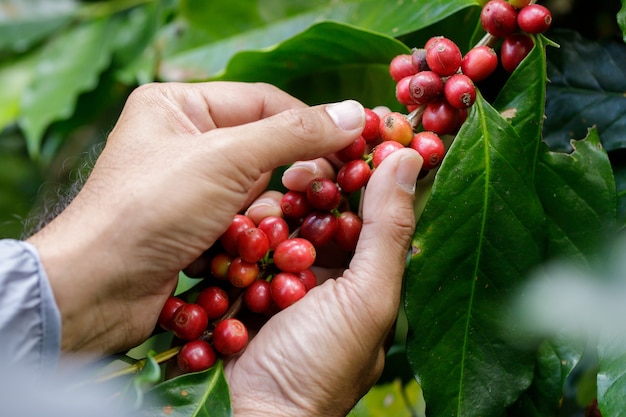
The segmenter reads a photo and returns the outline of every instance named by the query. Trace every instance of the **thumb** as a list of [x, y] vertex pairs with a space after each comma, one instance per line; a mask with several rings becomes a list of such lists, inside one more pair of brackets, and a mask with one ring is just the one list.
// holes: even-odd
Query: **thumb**
[[353, 100], [348, 100], [341, 102], [311, 107], [290, 109], [264, 119], [234, 127], [218, 129], [208, 132], [207, 135], [221, 137], [206, 142], [224, 144], [223, 152], [238, 152], [237, 158], [243, 167], [254, 167], [264, 173], [279, 166], [290, 164], [297, 160], [307, 160], [327, 155], [345, 147], [360, 135], [365, 123], [365, 111], [361, 104]]
[[380, 166], [376, 168], [369, 181], [364, 196], [362, 210], [363, 226], [356, 249], [348, 270], [343, 276], [349, 279], [365, 305], [363, 311], [374, 312], [369, 318], [375, 317], [381, 319], [379, 323], [383, 329], [388, 328], [395, 318], [400, 300], [402, 281], [408, 250], [415, 229], [414, 200], [414, 193], [417, 177], [423, 162], [421, 157], [414, 149], [406, 148], [394, 152], [387, 157]]

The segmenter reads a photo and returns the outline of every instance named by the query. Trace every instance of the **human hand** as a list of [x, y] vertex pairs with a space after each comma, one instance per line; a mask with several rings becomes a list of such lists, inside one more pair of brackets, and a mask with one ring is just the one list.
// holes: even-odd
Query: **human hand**
[[316, 158], [343, 148], [360, 134], [364, 123], [364, 108], [355, 102], [309, 108], [294, 98], [269, 85], [229, 83], [181, 84], [143, 85], [131, 95], [105, 147], [83, 189], [67, 208], [47, 226], [28, 240], [37, 247], [61, 312], [63, 327], [62, 350], [98, 355], [122, 351], [141, 343], [152, 331], [162, 306], [175, 287], [178, 272], [209, 248], [227, 227], [235, 214], [248, 205], [264, 187], [272, 169], [295, 161]]
[[[362, 206], [363, 226], [356, 251], [348, 268], [335, 279], [330, 279], [310, 290], [304, 298], [273, 316], [261, 328], [240, 356], [227, 359], [225, 370], [230, 389], [232, 405], [236, 415], [249, 416], [344, 416], [374, 383], [382, 371], [384, 363], [384, 343], [394, 323], [399, 305], [402, 278], [409, 244], [414, 228], [413, 196], [416, 179], [422, 164], [422, 158], [412, 149], [401, 149], [390, 155], [374, 172], [368, 183]], [[315, 176], [328, 171], [328, 164], [321, 160], [307, 164], [312, 170], [311, 174], [296, 168], [286, 171], [282, 181], [292, 184], [306, 184], [308, 175]], [[278, 201], [275, 194], [264, 196], [262, 207], [254, 203], [250, 210], [271, 211], [272, 202], [277, 205]]]

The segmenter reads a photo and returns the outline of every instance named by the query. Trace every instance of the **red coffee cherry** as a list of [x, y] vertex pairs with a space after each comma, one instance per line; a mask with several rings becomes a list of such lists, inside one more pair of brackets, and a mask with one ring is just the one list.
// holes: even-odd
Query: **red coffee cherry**
[[212, 339], [215, 350], [224, 355], [233, 355], [243, 350], [246, 346], [248, 342], [248, 332], [246, 326], [239, 320], [235, 318], [229, 318], [217, 323], [213, 331], [213, 339]]
[[197, 304], [193, 303], [188, 303], [183, 305], [175, 312], [171, 325], [171, 330], [175, 336], [183, 340], [189, 341], [197, 339], [201, 336], [206, 329], [208, 324], [208, 317], [204, 309]]
[[271, 250], [275, 249], [277, 245], [288, 238], [290, 233], [288, 224], [283, 218], [276, 216], [269, 216], [259, 221], [258, 228], [264, 231], [268, 239], [269, 243], [269, 249]]
[[375, 147], [372, 153], [372, 163], [374, 168], [378, 167], [387, 156], [393, 152], [404, 147], [401, 143], [394, 141], [385, 141]]
[[381, 119], [379, 127], [379, 131], [381, 138], [385, 141], [394, 141], [406, 146], [410, 141], [413, 135], [413, 129], [411, 124], [406, 116], [398, 112], [391, 112]]
[[186, 373], [203, 371], [213, 366], [216, 362], [216, 356], [215, 352], [209, 343], [203, 340], [192, 340], [183, 345], [177, 355], [177, 363], [179, 368]]
[[316, 255], [316, 250], [312, 243], [305, 239], [301, 238], [291, 238], [278, 245], [273, 254], [273, 259], [276, 267], [285, 272], [298, 272], [310, 268], [315, 261]]
[[417, 70], [418, 72], [430, 70], [426, 59], [426, 55], [427, 51], [426, 48], [413, 48], [411, 55], [413, 65]]
[[362, 227], [363, 221], [356, 213], [349, 211], [343, 211], [337, 218], [337, 229], [333, 238], [334, 241], [340, 249], [348, 252], [352, 252], [355, 250]]
[[247, 262], [238, 256], [232, 262], [228, 269], [228, 281], [235, 287], [240, 288], [244, 288], [250, 285], [257, 277], [260, 271], [259, 265], [255, 262]]
[[410, 81], [413, 76], [407, 76], [399, 81], [396, 85], [395, 92], [395, 96], [398, 102], [406, 106], [417, 104], [413, 100], [410, 93]]
[[359, 136], [349, 145], [341, 150], [336, 152], [335, 154], [338, 159], [343, 162], [346, 162], [362, 158], [366, 148], [366, 142], [363, 136]]
[[238, 252], [244, 261], [253, 263], [259, 261], [266, 255], [269, 250], [269, 240], [264, 231], [256, 227], [248, 228], [240, 234], [238, 240]]
[[421, 105], [430, 103], [442, 96], [444, 84], [439, 75], [432, 71], [423, 71], [411, 77], [410, 78], [408, 88], [409, 93], [412, 100], [415, 104]]
[[240, 233], [249, 228], [256, 227], [253, 221], [245, 215], [237, 214], [225, 232], [220, 237], [219, 241], [224, 249], [229, 253], [233, 255], [238, 255], [237, 248], [237, 242]]
[[462, 59], [462, 55], [458, 46], [450, 39], [443, 37], [438, 37], [428, 44], [426, 58], [429, 68], [434, 72], [440, 76], [449, 76], [457, 72], [460, 67]]
[[186, 304], [186, 302], [180, 298], [172, 296], [170, 296], [166, 301], [162, 309], [158, 318], [157, 324], [165, 330], [171, 330], [173, 320], [175, 313], [182, 305]]
[[270, 284], [271, 295], [274, 302], [280, 309], [285, 309], [299, 300], [304, 297], [307, 291], [303, 282], [295, 275], [291, 273], [281, 272], [274, 276]]
[[370, 109], [365, 109], [366, 120], [362, 135], [366, 142], [369, 143], [373, 142], [379, 139], [379, 132], [378, 130], [380, 122], [380, 118], [377, 113]]
[[270, 283], [262, 279], [258, 279], [245, 289], [243, 296], [244, 303], [251, 312], [256, 313], [267, 313], [270, 309], [272, 302], [270, 291]]
[[455, 74], [447, 80], [444, 86], [444, 95], [447, 101], [454, 107], [458, 109], [466, 109], [470, 107], [474, 104], [476, 97], [476, 88], [472, 80], [467, 76], [463, 74]]
[[313, 208], [307, 198], [306, 193], [290, 190], [283, 195], [280, 204], [281, 209], [285, 217], [290, 218], [304, 218]]
[[293, 274], [304, 284], [306, 292], [307, 292], [313, 288], [317, 285], [317, 278], [314, 272], [311, 269], [307, 269]]
[[544, 6], [537, 4], [533, 4], [525, 7], [519, 11], [517, 18], [517, 23], [520, 29], [527, 33], [534, 34], [542, 33], [548, 30], [552, 23], [552, 15], [549, 9]]
[[389, 66], [389, 71], [391, 76], [394, 81], [398, 82], [403, 78], [417, 73], [417, 69], [413, 66], [411, 55], [407, 54], [400, 54], [393, 58]]
[[340, 168], [337, 174], [337, 182], [338, 184], [344, 192], [351, 193], [360, 189], [366, 185], [371, 175], [371, 168], [364, 160], [361, 159], [355, 160], [349, 162]]
[[229, 297], [225, 290], [220, 287], [214, 286], [210, 286], [201, 291], [195, 301], [195, 303], [201, 306], [205, 311], [209, 320], [215, 319], [220, 317], [228, 310], [229, 304]]
[[511, 73], [518, 67], [521, 62], [530, 52], [534, 46], [534, 42], [530, 36], [523, 34], [515, 34], [505, 38], [502, 43], [500, 54], [500, 58], [502, 66], [507, 72]]
[[337, 229], [337, 219], [334, 213], [327, 211], [313, 211], [306, 217], [300, 227], [300, 236], [312, 243], [314, 247], [318, 248], [329, 242], [333, 237]]
[[338, 206], [341, 200], [341, 196], [340, 191], [335, 182], [327, 178], [316, 178], [309, 182], [306, 189], [306, 197], [313, 208], [320, 210], [325, 210], [329, 211], [332, 210]]
[[517, 10], [510, 4], [502, 0], [491, 0], [484, 6], [481, 12], [480, 19], [481, 24], [485, 31], [496, 37], [505, 37], [514, 33], [517, 29]]
[[445, 146], [439, 136], [432, 132], [424, 131], [416, 134], [411, 142], [409, 146], [417, 151], [423, 157], [423, 169], [428, 170], [434, 169], [440, 165], [445, 155]]
[[481, 81], [487, 78], [496, 70], [498, 63], [498, 58], [496, 52], [490, 47], [482, 45], [472, 48], [464, 57], [461, 64], [462, 73], [467, 76], [475, 82]]
[[422, 116], [422, 125], [425, 130], [434, 132], [439, 135], [454, 134], [458, 130], [460, 123], [460, 114], [458, 109], [454, 107], [446, 100], [439, 100], [439, 101], [429, 104], [425, 109]]

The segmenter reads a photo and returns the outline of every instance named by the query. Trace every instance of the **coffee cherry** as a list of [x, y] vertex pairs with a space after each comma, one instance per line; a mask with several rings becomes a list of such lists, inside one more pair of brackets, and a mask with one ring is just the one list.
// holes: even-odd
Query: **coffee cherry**
[[228, 269], [233, 259], [236, 257], [224, 252], [222, 252], [215, 255], [212, 259], [210, 265], [210, 270], [212, 275], [216, 278], [222, 280], [228, 280]]
[[548, 30], [552, 23], [552, 16], [550, 10], [544, 6], [537, 4], [531, 4], [519, 11], [517, 18], [517, 23], [520, 29], [527, 33], [534, 34], [542, 33]]
[[289, 227], [287, 223], [283, 218], [276, 216], [268, 216], [261, 220], [258, 225], [259, 229], [263, 230], [268, 239], [269, 245], [269, 249], [271, 250], [275, 249], [278, 244], [285, 240], [289, 237]]
[[391, 112], [381, 119], [379, 127], [379, 131], [381, 138], [385, 141], [394, 141], [406, 146], [410, 141], [413, 135], [413, 129], [407, 117], [399, 112]]
[[244, 288], [250, 285], [257, 277], [260, 271], [259, 265], [255, 262], [246, 262], [241, 257], [237, 257], [232, 262], [228, 270], [228, 279], [233, 286], [239, 288]]
[[402, 78], [418, 73], [412, 62], [411, 55], [407, 54], [400, 54], [393, 58], [389, 66], [389, 71], [391, 76], [394, 81], [399, 82]]
[[329, 242], [333, 237], [337, 229], [337, 218], [332, 212], [326, 211], [313, 211], [306, 217], [300, 227], [300, 236], [312, 243], [314, 247], [318, 248]]
[[393, 152], [404, 147], [405, 146], [395, 141], [385, 141], [375, 147], [372, 153], [372, 163], [374, 168], [378, 167], [387, 156]]
[[362, 227], [362, 219], [355, 213], [351, 211], [344, 211], [337, 218], [337, 229], [334, 235], [333, 239], [339, 248], [348, 252], [352, 252], [355, 250]]
[[209, 343], [203, 340], [193, 340], [184, 344], [177, 355], [177, 363], [179, 368], [186, 373], [203, 371], [213, 366], [216, 362], [216, 356], [215, 352]]
[[313, 288], [317, 285], [317, 278], [314, 272], [310, 269], [306, 269], [304, 270], [293, 274], [304, 284], [306, 292], [307, 292]]
[[421, 105], [430, 103], [442, 96], [444, 85], [439, 75], [432, 71], [423, 71], [411, 77], [410, 77], [408, 89], [411, 99], [415, 104]]
[[208, 324], [208, 317], [204, 309], [197, 304], [193, 303], [186, 303], [176, 310], [171, 325], [171, 330], [177, 338], [188, 341], [198, 339], [206, 329]]
[[237, 242], [240, 233], [249, 228], [256, 227], [253, 221], [245, 215], [237, 214], [225, 232], [220, 236], [219, 241], [224, 249], [229, 253], [233, 255], [237, 255]]
[[301, 218], [307, 215], [313, 208], [307, 198], [306, 193], [290, 190], [285, 193], [282, 198], [280, 204], [281, 209], [285, 217], [290, 218]]
[[430, 170], [439, 166], [445, 154], [445, 146], [439, 136], [432, 132], [425, 131], [415, 134], [415, 135], [409, 146], [417, 151], [423, 157], [423, 169]]
[[210, 286], [201, 291], [194, 302], [204, 309], [210, 321], [211, 320], [216, 319], [222, 316], [228, 310], [229, 304], [229, 297], [225, 290], [216, 286]]
[[500, 58], [502, 66], [507, 72], [512, 73], [530, 52], [534, 46], [534, 42], [530, 36], [523, 34], [515, 34], [505, 38], [502, 43], [500, 54]]
[[299, 300], [304, 297], [307, 291], [303, 282], [294, 274], [285, 272], [281, 272], [274, 276], [270, 284], [270, 288], [272, 299], [277, 306], [281, 309], [285, 309]]
[[483, 8], [481, 12], [480, 19], [481, 24], [485, 31], [496, 37], [505, 37], [514, 33], [517, 29], [517, 10], [510, 4], [502, 0], [490, 0]]
[[213, 347], [220, 353], [224, 355], [233, 355], [243, 350], [246, 346], [248, 342], [248, 332], [246, 326], [239, 320], [235, 318], [229, 318], [217, 323], [213, 331]]
[[496, 52], [490, 47], [482, 45], [472, 48], [464, 57], [461, 64], [462, 73], [467, 76], [475, 82], [481, 81], [487, 78], [496, 70], [498, 63], [498, 58]]
[[167, 330], [171, 330], [173, 320], [175, 313], [182, 305], [186, 304], [186, 302], [180, 298], [172, 296], [169, 296], [161, 310], [157, 323], [162, 329]]
[[360, 159], [363, 155], [365, 151], [366, 147], [366, 142], [363, 136], [359, 136], [349, 145], [341, 150], [336, 152], [335, 154], [340, 161], [345, 162]]
[[413, 65], [418, 72], [430, 70], [426, 58], [426, 52], [427, 52], [426, 48], [413, 48], [411, 55]]
[[417, 104], [413, 100], [410, 93], [410, 81], [413, 76], [409, 76], [400, 80], [396, 85], [395, 92], [395, 96], [398, 102], [406, 106]]
[[308, 240], [301, 238], [291, 238], [278, 245], [273, 254], [273, 259], [276, 267], [285, 272], [299, 272], [312, 266], [315, 261], [316, 253], [315, 247]]
[[427, 49], [426, 59], [429, 67], [431, 70], [440, 76], [449, 76], [457, 72], [460, 67], [462, 59], [462, 55], [458, 46], [450, 39], [443, 37], [438, 37], [430, 43]]
[[439, 135], [453, 134], [458, 130], [460, 119], [459, 110], [454, 107], [446, 100], [439, 100], [439, 101], [429, 104], [425, 109], [422, 116], [422, 125], [424, 130], [436, 132]]
[[340, 168], [337, 174], [337, 183], [344, 192], [351, 193], [360, 189], [366, 185], [371, 175], [371, 168], [364, 160], [360, 159], [361, 160], [354, 160], [349, 162]]
[[380, 118], [377, 113], [370, 109], [365, 108], [366, 119], [364, 128], [362, 132], [362, 136], [368, 144], [369, 143], [374, 142], [380, 138], [378, 129], [380, 122]]
[[270, 291], [270, 283], [262, 279], [257, 279], [249, 286], [244, 290], [243, 299], [244, 303], [251, 312], [260, 314], [267, 313], [270, 309], [272, 302]]
[[338, 206], [341, 200], [341, 196], [340, 191], [335, 182], [327, 178], [316, 178], [308, 183], [306, 190], [306, 196], [311, 206], [319, 210], [332, 210]]
[[476, 87], [470, 78], [463, 74], [455, 74], [447, 80], [444, 86], [444, 95], [447, 101], [454, 107], [458, 109], [466, 109], [470, 107], [474, 104], [476, 97]]
[[238, 252], [244, 261], [253, 263], [259, 261], [266, 255], [269, 250], [269, 240], [264, 231], [256, 227], [248, 228], [240, 234], [238, 241]]

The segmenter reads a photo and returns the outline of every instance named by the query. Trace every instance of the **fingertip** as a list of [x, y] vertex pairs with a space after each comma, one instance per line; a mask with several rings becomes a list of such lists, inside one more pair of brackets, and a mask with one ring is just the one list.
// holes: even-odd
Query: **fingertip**
[[347, 100], [326, 105], [325, 110], [337, 127], [345, 131], [349, 131], [363, 128], [365, 124], [365, 111], [363, 106], [358, 102], [354, 100]]

